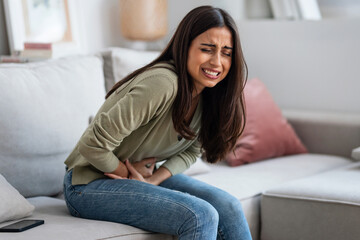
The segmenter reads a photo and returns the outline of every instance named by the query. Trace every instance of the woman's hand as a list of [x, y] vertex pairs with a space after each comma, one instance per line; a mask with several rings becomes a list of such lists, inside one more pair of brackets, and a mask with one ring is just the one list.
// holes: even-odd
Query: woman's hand
[[136, 173], [140, 174], [145, 178], [151, 177], [155, 168], [156, 158], [147, 158], [132, 164], [127, 160], [126, 159], [125, 163], [119, 162], [119, 166], [114, 172], [110, 173], [105, 173], [105, 175], [111, 178], [116, 179], [127, 179], [128, 174], [129, 175], [129, 179], [131, 173], [128, 168], [129, 164], [133, 169], [135, 169]]
[[139, 173], [145, 178], [152, 176], [154, 169], [156, 161], [156, 158], [146, 158], [138, 162], [136, 162], [131, 164], [136, 170]]
[[129, 175], [129, 179], [132, 179], [140, 181], [150, 183], [145, 179], [147, 178], [144, 178], [142, 174], [140, 174], [134, 166], [127, 160], [125, 163], [125, 165], [126, 165], [128, 169], [130, 174]]
[[[144, 178], [134, 167], [128, 160], [125, 160], [125, 165], [129, 172], [129, 179], [132, 179], [144, 182], [155, 185], [159, 185], [161, 182], [170, 177], [171, 177], [171, 173], [166, 168], [162, 167], [159, 168], [154, 174], [147, 178]], [[116, 179], [128, 179], [114, 174], [109, 173], [105, 173], [105, 175], [111, 178]]]
[[[145, 179], [134, 167], [127, 159], [125, 162], [125, 166], [126, 166], [129, 172], [129, 176], [128, 180], [129, 179], [132, 179], [144, 182], [149, 182], [145, 180]], [[105, 173], [105, 175], [111, 178], [115, 179], [128, 179], [126, 178], [127, 177], [122, 177], [118, 175], [110, 173]]]

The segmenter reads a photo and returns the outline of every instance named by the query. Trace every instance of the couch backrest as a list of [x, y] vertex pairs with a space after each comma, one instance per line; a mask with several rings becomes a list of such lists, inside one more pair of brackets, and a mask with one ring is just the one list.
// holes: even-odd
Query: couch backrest
[[113, 47], [102, 50], [99, 54], [103, 59], [104, 63], [104, 72], [106, 91], [109, 91], [115, 83], [119, 81], [129, 74], [141, 67], [145, 66], [161, 54], [159, 51], [144, 51], [122, 48], [117, 47]]
[[83, 57], [76, 56], [62, 59], [26, 64], [0, 64], [0, 84], [1, 88], [0, 99], [0, 173], [25, 197], [44, 195], [53, 195], [59, 193], [62, 189], [62, 183], [65, 170], [64, 161], [89, 123], [89, 117], [95, 115], [104, 100], [105, 95], [102, 62], [99, 58], [93, 56]]
[[356, 113], [332, 112], [307, 111], [293, 110], [284, 110], [283, 113], [293, 127], [299, 137], [307, 148], [309, 152], [314, 153], [337, 155], [351, 158], [352, 149], [360, 146], [360, 114]]

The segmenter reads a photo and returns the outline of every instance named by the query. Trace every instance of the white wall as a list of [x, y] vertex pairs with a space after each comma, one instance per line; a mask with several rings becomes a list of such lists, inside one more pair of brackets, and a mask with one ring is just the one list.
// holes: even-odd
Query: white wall
[[264, 82], [281, 108], [292, 108], [310, 110], [322, 110], [352, 112], [360, 113], [360, 19], [338, 19], [336, 20], [312, 21], [245, 21], [240, 23], [239, 27], [245, 56], [249, 69], [249, 78], [257, 77]]
[[[120, 25], [119, 21], [120, 17], [119, 4], [119, 0], [78, 0], [76, 3], [77, 20], [83, 45], [83, 52], [88, 53], [95, 52], [105, 47], [114, 46], [119, 46], [133, 48], [144, 48], [141, 42], [130, 42], [123, 38], [120, 31]], [[205, 5], [212, 5], [226, 9], [231, 13], [233, 17], [239, 20], [244, 18], [244, 14], [243, 4], [245, 0], [195, 0], [168, 0], [168, 35], [162, 39], [158, 41], [147, 43], [145, 48], [154, 50], [163, 48], [171, 37], [182, 18], [192, 9], [198, 6]]]
[[[78, 28], [81, 38], [83, 53], [92, 53], [109, 46], [138, 47], [143, 47], [141, 44], [128, 41], [122, 37], [120, 30], [120, 25], [119, 21], [120, 17], [119, 4], [119, 0], [77, 0], [74, 4], [76, 8]], [[182, 18], [192, 9], [201, 5], [211, 5], [223, 8], [230, 12], [233, 17], [238, 21], [242, 21], [247, 18], [247, 15], [251, 15], [250, 18], [259, 17], [269, 18], [269, 4], [264, 0], [173, 0], [168, 0], [168, 26], [169, 32], [168, 36], [161, 40], [147, 44], [147, 49], [160, 49], [167, 43]], [[352, 17], [357, 15], [349, 13], [358, 12], [360, 17], [360, 1], [356, 0], [343, 0], [344, 4], [340, 5], [336, 0], [318, 0], [324, 10], [323, 10], [327, 17], [345, 16], [346, 12], [348, 17]], [[338, 9], [337, 12], [333, 9]], [[6, 42], [0, 41], [4, 44]]]
[[77, 16], [78, 29], [83, 47], [82, 48], [83, 53], [93, 53], [110, 46], [121, 46], [123, 41], [120, 31], [119, 13], [118, 0], [77, 0], [75, 5]]
[[[356, 18], [356, 14], [349, 14], [354, 19], [341, 18], [315, 22], [273, 21], [275, 20], [253, 21], [242, 20], [243, 16], [239, 13], [236, 17], [239, 21], [239, 26], [245, 54], [249, 67], [249, 77], [258, 77], [267, 85], [274, 98], [281, 108], [295, 108], [313, 110], [332, 110], [352, 112], [360, 112], [360, 67], [360, 43], [360, 18]], [[120, 31], [118, 0], [76, 0], [77, 16], [84, 54], [96, 52], [106, 47], [124, 46], [129, 47], [131, 43], [122, 38]], [[226, 8], [231, 11], [242, 11], [242, 4], [231, 5], [237, 0], [168, 0], [169, 34], [163, 40], [150, 44], [150, 48], [159, 48], [165, 44], [174, 31], [179, 22], [188, 11], [200, 5], [210, 4]], [[345, 0], [339, 12], [348, 12], [360, 5], [358, 0]], [[329, 15], [339, 1], [333, 0], [319, 0]]]

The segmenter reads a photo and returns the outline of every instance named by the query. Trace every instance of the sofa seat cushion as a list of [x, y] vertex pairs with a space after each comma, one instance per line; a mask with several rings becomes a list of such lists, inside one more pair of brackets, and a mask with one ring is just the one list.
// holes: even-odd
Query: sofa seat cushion
[[[169, 235], [152, 233], [133, 227], [121, 224], [110, 222], [91, 220], [73, 217], [69, 214], [64, 200], [50, 197], [36, 197], [27, 199], [35, 206], [35, 210], [33, 214], [29, 219], [40, 219], [45, 220], [45, 224], [20, 233], [1, 233], [1, 239], [14, 240], [26, 240], [30, 239], [45, 240], [53, 239], [54, 240], [78, 240], [101, 239], [122, 239], [140, 240], [144, 239], [149, 240], [153, 239], [160, 240], [174, 239]], [[0, 224], [0, 227], [14, 222], [16, 221], [13, 221]]]
[[208, 183], [231, 193], [239, 199], [241, 200], [249, 198], [260, 194], [264, 191], [285, 182], [296, 179], [313, 175], [325, 171], [343, 166], [353, 162], [349, 159], [344, 157], [320, 154], [312, 154], [300, 154], [275, 158], [260, 162], [253, 163], [236, 167], [229, 167], [223, 162], [215, 164], [209, 164], [211, 171], [210, 173], [196, 176], [193, 176], [197, 179]]
[[232, 194], [240, 200], [254, 240], [259, 239], [258, 233], [260, 232], [260, 196], [262, 192], [273, 187], [291, 180], [313, 175], [349, 164], [351, 160], [347, 158], [327, 155], [315, 154], [300, 154], [296, 155], [286, 156], [234, 167], [230, 167], [224, 162], [209, 165], [211, 169], [210, 173], [194, 176], [194, 178], [203, 181], [220, 188]]
[[359, 239], [360, 233], [360, 192], [359, 188], [360, 176], [360, 163], [357, 162], [345, 167], [299, 180], [289, 182], [275, 188], [268, 190], [263, 194], [261, 202], [262, 238], [270, 240], [295, 239], [320, 239], [335, 240], [340, 239], [355, 240]]
[[44, 195], [53, 195], [61, 191], [63, 178], [65, 171], [64, 161], [76, 144], [81, 135], [88, 125], [90, 117], [95, 114], [103, 102], [105, 94], [104, 81], [102, 66], [102, 62], [99, 58], [91, 56], [74, 56], [61, 59], [24, 64], [0, 64], [0, 83], [1, 87], [0, 110], [1, 115], [0, 122], [0, 172], [7, 180], [13, 186], [25, 197]]

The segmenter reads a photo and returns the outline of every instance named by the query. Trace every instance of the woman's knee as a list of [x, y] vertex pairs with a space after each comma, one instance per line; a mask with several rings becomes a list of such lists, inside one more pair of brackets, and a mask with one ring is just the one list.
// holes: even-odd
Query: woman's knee
[[242, 212], [242, 206], [240, 200], [239, 200], [236, 198], [232, 196], [231, 197], [225, 200], [225, 204], [226, 204], [230, 211], [237, 211]]
[[217, 226], [219, 221], [219, 214], [217, 210], [209, 203], [205, 201], [202, 202], [204, 203], [200, 205], [197, 210], [199, 210], [195, 213], [197, 214], [198, 221], [207, 224], [212, 224]]
[[219, 214], [215, 208], [212, 205], [205, 201], [200, 199], [197, 199], [196, 203], [192, 204], [188, 210], [188, 214], [186, 219], [179, 232], [195, 231], [199, 234], [216, 234], [219, 222]]
[[212, 198], [209, 202], [215, 207], [220, 214], [220, 215], [229, 216], [233, 215], [236, 213], [243, 214], [243, 211], [241, 203], [237, 198], [227, 193], [222, 193], [224, 194], [219, 194], [212, 197]]

